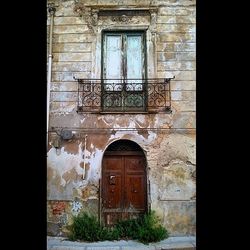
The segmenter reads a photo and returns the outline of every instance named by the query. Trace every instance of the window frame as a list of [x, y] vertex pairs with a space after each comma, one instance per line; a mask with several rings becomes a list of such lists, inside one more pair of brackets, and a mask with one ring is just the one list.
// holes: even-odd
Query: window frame
[[[101, 96], [102, 94], [102, 111], [107, 112], [111, 111], [109, 112], [116, 111], [109, 108], [105, 107], [104, 99], [104, 95], [109, 91], [105, 90], [104, 83], [106, 79], [105, 72], [105, 66], [106, 68], [105, 60], [106, 52], [105, 48], [106, 44], [105, 40], [108, 35], [112, 36], [113, 35], [121, 35], [122, 46], [122, 59], [121, 63], [122, 81], [123, 86], [127, 80], [127, 73], [128, 75], [127, 66], [127, 43], [125, 48], [123, 45], [123, 43], [128, 40], [126, 39], [130, 36], [136, 35], [140, 35], [142, 39], [141, 48], [142, 52], [141, 69], [142, 75], [140, 79], [142, 83], [142, 87], [141, 90], [130, 90], [126, 87], [123, 91], [133, 93], [142, 93], [143, 99], [143, 104], [142, 109], [135, 108], [130, 110], [126, 110], [126, 105], [123, 104], [117, 108], [117, 112], [147, 112], [147, 77], [148, 73], [147, 66], [147, 52], [148, 52], [146, 36], [147, 34], [145, 29], [141, 30], [142, 29], [134, 30], [123, 30], [102, 30], [101, 35], [101, 71], [102, 91]], [[120, 90], [113, 90], [114, 93]], [[126, 83], [126, 86], [129, 86], [128, 83]]]

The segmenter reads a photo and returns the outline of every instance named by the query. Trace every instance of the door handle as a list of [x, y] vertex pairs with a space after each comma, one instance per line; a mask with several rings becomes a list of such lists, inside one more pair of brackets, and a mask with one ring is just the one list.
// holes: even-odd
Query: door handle
[[115, 176], [114, 175], [110, 175], [109, 178], [109, 184], [111, 185], [115, 185]]

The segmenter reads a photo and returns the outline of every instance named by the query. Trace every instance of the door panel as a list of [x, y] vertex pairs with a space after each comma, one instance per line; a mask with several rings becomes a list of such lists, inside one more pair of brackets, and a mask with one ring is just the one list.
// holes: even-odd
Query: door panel
[[103, 196], [104, 194], [103, 203], [105, 208], [108, 209], [121, 208], [122, 206], [121, 201], [122, 203], [122, 183], [123, 165], [122, 158], [118, 156], [106, 156], [104, 159], [103, 163], [103, 167], [105, 170], [103, 177]]
[[121, 156], [113, 156], [115, 155], [108, 156], [106, 154], [103, 162], [103, 167], [105, 170], [106, 171], [122, 171], [123, 169], [122, 163], [122, 159]]
[[145, 170], [145, 164], [143, 158], [143, 156], [135, 156], [137, 155], [133, 156], [133, 155], [131, 156], [127, 156], [125, 159], [126, 170], [127, 172], [130, 171], [137, 171], [144, 172]]
[[122, 192], [121, 194], [122, 188], [122, 177], [120, 173], [112, 172], [114, 173], [111, 172], [107, 173], [106, 174], [103, 181], [104, 181], [105, 193], [105, 198], [103, 202], [104, 202], [106, 208], [110, 209], [114, 209], [121, 208], [122, 206], [121, 201], [122, 203]]
[[128, 156], [124, 159], [125, 163], [125, 185], [127, 188], [126, 196], [125, 199], [126, 203], [125, 207], [130, 209], [135, 208], [140, 210], [144, 210], [146, 206], [146, 181], [144, 177], [145, 177], [145, 162], [143, 157], [142, 156], [138, 156], [134, 155], [136, 156]]
[[126, 178], [126, 182], [127, 190], [126, 195], [127, 193], [127, 197], [125, 197], [126, 203], [125, 207], [130, 210], [134, 210], [133, 209], [144, 211], [145, 207], [145, 180], [143, 175], [127, 175]]
[[146, 178], [145, 163], [144, 156], [140, 155], [104, 155], [103, 161], [102, 182], [102, 213], [103, 219], [106, 225], [111, 225], [119, 219], [126, 219], [145, 212], [147, 207], [146, 196]]

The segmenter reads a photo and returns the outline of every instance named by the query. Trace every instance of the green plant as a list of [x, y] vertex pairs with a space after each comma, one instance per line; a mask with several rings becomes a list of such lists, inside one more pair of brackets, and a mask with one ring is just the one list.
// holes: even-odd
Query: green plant
[[110, 241], [114, 240], [118, 240], [120, 239], [120, 235], [118, 230], [115, 228], [102, 227], [102, 230], [100, 231], [99, 238], [101, 240], [110, 240]]
[[121, 238], [125, 238], [136, 239], [139, 227], [138, 220], [139, 219], [129, 219], [125, 220], [121, 220], [117, 222], [114, 226], [114, 228], [118, 231]]
[[164, 239], [168, 237], [168, 232], [160, 223], [160, 219], [156, 216], [155, 211], [152, 211], [138, 218], [138, 223], [139, 225], [137, 233], [137, 239], [141, 242], [145, 243], [146, 244], [150, 242], [156, 242]]
[[102, 229], [96, 217], [87, 213], [81, 213], [78, 215], [73, 217], [73, 223], [68, 228], [70, 232], [69, 237], [70, 240], [76, 240], [95, 241], [99, 240], [99, 237]]
[[166, 229], [160, 224], [160, 220], [155, 214], [155, 212], [150, 212], [135, 219], [122, 220], [117, 222], [113, 227], [105, 227], [100, 225], [96, 217], [85, 212], [73, 217], [73, 223], [68, 228], [70, 232], [69, 237], [70, 240], [81, 240], [93, 242], [93, 241], [106, 240], [132, 239], [137, 240], [146, 244], [150, 242], [156, 242], [168, 237], [168, 233]]

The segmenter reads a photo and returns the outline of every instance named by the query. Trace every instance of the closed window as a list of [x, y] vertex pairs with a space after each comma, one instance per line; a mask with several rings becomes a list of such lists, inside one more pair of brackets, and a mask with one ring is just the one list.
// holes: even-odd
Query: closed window
[[145, 103], [146, 101], [146, 85], [145, 81], [146, 77], [145, 54], [145, 37], [144, 32], [103, 32], [102, 55], [102, 74], [103, 84], [102, 105], [104, 111], [144, 111], [146, 107]]

